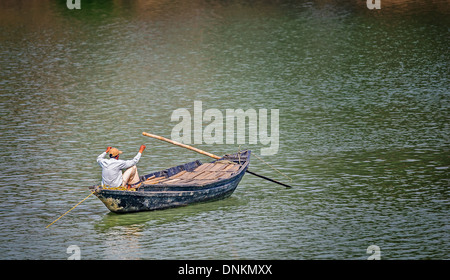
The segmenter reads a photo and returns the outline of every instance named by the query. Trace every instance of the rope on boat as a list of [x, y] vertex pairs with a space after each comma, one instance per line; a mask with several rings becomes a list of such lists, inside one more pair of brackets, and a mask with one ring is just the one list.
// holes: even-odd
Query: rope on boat
[[113, 187], [109, 187], [103, 186], [102, 189], [111, 190], [119, 190], [132, 191], [136, 191], [136, 187], [137, 188], [141, 185], [139, 184], [138, 186], [134, 187], [128, 188], [125, 186]]
[[93, 194], [94, 194], [94, 192], [90, 192], [92, 193], [90, 194], [85, 198], [73, 207], [58, 218], [48, 225], [45, 227], [47, 228], [49, 227], [61, 218], [71, 211], [76, 207], [86, 200], [88, 198]]
[[292, 182], [293, 181], [292, 178], [291, 178], [274, 167], [266, 162], [258, 156], [256, 154], [252, 154], [264, 163], [270, 167], [274, 170], [286, 177]]

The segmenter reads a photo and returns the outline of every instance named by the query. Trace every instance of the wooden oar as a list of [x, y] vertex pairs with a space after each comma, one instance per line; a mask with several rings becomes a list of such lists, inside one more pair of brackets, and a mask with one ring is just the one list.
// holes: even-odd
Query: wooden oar
[[[164, 137], [152, 134], [145, 132], [141, 133], [145, 136], [151, 137], [160, 140], [179, 146], [185, 148], [189, 149], [201, 154], [211, 157], [215, 159], [219, 159], [222, 158], [218, 156], [199, 149], [197, 148], [192, 147], [188, 145], [180, 143], [176, 141], [168, 139]], [[269, 178], [255, 173], [248, 170], [246, 170], [246, 172], [253, 175], [258, 177], [275, 183], [283, 186], [287, 188], [292, 188], [292, 187], [288, 185]]]
[[253, 175], [258, 177], [275, 183], [286, 187], [287, 188], [291, 188], [293, 187], [286, 184], [280, 182], [264, 176], [260, 175], [248, 170], [247, 168], [246, 172]]

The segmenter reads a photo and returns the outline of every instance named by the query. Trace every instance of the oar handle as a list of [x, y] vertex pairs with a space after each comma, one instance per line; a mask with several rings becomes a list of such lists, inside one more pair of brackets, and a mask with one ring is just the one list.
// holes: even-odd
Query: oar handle
[[185, 148], [189, 149], [201, 154], [217, 159], [218, 159], [222, 158], [218, 156], [207, 152], [190, 146], [185, 144], [180, 143], [176, 141], [168, 139], [164, 137], [148, 133], [145, 132], [141, 133], [145, 136], [151, 137], [157, 139], [168, 142], [169, 143]]

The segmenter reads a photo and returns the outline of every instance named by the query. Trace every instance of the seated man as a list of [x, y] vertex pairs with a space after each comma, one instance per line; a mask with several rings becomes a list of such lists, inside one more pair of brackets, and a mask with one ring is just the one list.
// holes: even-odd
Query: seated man
[[[140, 182], [138, 174], [136, 165], [141, 157], [142, 153], [146, 147], [145, 145], [141, 145], [140, 149], [137, 155], [131, 160], [119, 160], [119, 156], [122, 152], [116, 148], [108, 147], [107, 150], [98, 156], [97, 161], [102, 168], [102, 185], [112, 187], [127, 186], [128, 188], [132, 187], [130, 185], [136, 184]], [[104, 156], [109, 152], [109, 159], [105, 159]], [[122, 173], [122, 170], [126, 170]]]

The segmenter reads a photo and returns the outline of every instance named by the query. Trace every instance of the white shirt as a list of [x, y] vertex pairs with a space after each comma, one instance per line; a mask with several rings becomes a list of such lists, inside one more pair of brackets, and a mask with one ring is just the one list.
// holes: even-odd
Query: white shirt
[[139, 153], [131, 160], [117, 160], [113, 158], [105, 159], [104, 157], [108, 153], [104, 152], [98, 156], [97, 161], [102, 168], [102, 184], [111, 187], [118, 187], [122, 185], [122, 169], [126, 169], [133, 166], [137, 164], [141, 156], [141, 153]]

